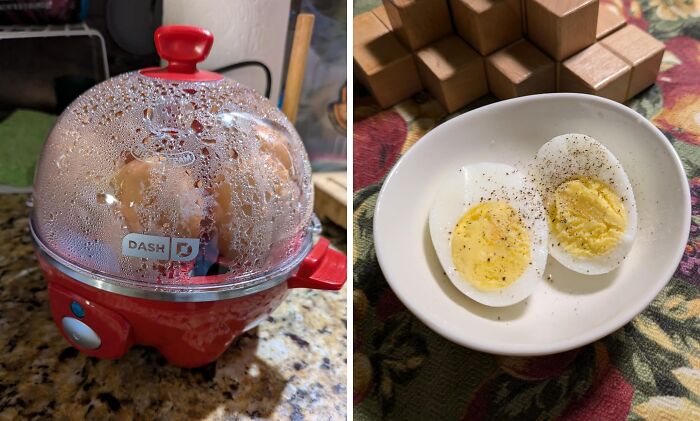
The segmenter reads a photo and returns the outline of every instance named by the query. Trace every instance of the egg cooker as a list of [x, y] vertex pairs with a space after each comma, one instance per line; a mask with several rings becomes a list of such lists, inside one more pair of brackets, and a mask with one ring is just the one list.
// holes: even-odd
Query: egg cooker
[[209, 363], [221, 355], [238, 335], [255, 326], [281, 304], [290, 288], [340, 289], [346, 280], [346, 256], [331, 249], [324, 238], [313, 244], [313, 236], [320, 228], [312, 212], [313, 192], [308, 157], [296, 131], [278, 108], [249, 88], [211, 72], [196, 69], [212, 48], [213, 36], [204, 29], [187, 26], [165, 26], [158, 29], [154, 37], [159, 56], [169, 64], [163, 68], [149, 68], [115, 77], [94, 87], [71, 104], [59, 118], [46, 143], [37, 168], [30, 225], [38, 259], [47, 280], [51, 313], [56, 324], [68, 342], [89, 356], [117, 359], [136, 343], [157, 348], [174, 366], [194, 367]]

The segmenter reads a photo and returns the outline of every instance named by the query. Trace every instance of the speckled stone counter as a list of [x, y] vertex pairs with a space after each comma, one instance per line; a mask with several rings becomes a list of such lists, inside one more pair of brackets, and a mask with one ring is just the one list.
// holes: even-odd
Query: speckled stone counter
[[215, 363], [199, 369], [182, 369], [168, 365], [158, 352], [150, 348], [134, 347], [119, 361], [98, 360], [81, 354], [64, 340], [51, 320], [47, 299], [46, 285], [33, 253], [28, 226], [27, 195], [0, 195], [0, 420], [26, 419], [97, 420], [241, 420], [254, 419], [331, 420], [346, 419], [346, 290], [336, 293], [293, 289], [285, 302], [259, 327], [243, 336]]

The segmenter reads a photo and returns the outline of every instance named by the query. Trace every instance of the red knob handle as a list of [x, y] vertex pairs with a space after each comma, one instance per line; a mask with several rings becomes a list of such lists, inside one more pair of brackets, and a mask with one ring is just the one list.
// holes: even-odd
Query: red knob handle
[[173, 73], [193, 73], [197, 72], [197, 63], [206, 59], [212, 47], [214, 38], [211, 32], [199, 27], [183, 25], [168, 25], [159, 27], [155, 32], [154, 36], [155, 46], [160, 57], [168, 62], [167, 71]]

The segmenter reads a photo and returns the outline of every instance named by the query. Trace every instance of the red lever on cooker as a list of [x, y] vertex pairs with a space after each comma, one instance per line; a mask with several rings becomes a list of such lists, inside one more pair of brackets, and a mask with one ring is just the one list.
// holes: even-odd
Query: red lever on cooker
[[340, 290], [345, 283], [347, 277], [346, 272], [347, 265], [345, 255], [330, 248], [328, 239], [324, 238], [320, 238], [318, 242], [304, 260], [295, 276], [289, 279], [288, 284], [288, 288], [308, 288], [326, 290]]

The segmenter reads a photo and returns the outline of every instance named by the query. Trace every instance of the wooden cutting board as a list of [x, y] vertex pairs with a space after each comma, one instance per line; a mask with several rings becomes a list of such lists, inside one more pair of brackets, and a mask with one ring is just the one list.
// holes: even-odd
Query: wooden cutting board
[[326, 218], [346, 229], [347, 229], [347, 172], [322, 172], [313, 174], [312, 178], [315, 191], [315, 198], [314, 209], [317, 216], [322, 219]]

